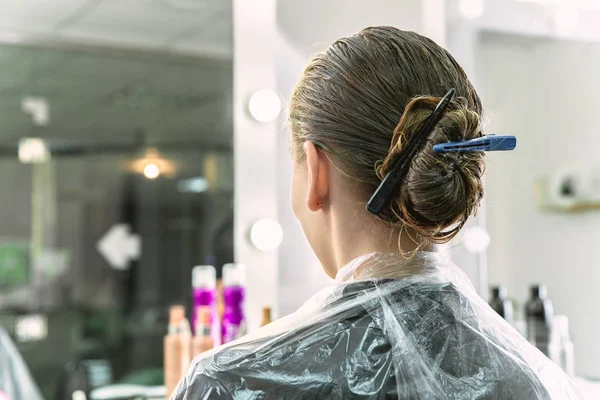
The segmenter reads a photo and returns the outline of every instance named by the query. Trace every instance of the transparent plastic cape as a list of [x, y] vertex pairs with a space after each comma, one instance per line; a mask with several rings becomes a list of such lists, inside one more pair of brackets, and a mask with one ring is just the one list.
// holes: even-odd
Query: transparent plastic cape
[[371, 254], [357, 258], [339, 271], [334, 285], [317, 293], [295, 313], [273, 323], [238, 341], [197, 358], [172, 396], [173, 400], [232, 399], [516, 399], [577, 399], [581, 397], [569, 378], [556, 366], [491, 309], [477, 294], [467, 277], [460, 269], [437, 253], [421, 252], [407, 262], [395, 255]]
[[25, 363], [17, 349], [7, 333], [0, 327], [0, 400], [4, 396], [11, 400], [42, 400], [42, 397], [37, 386], [33, 380]]

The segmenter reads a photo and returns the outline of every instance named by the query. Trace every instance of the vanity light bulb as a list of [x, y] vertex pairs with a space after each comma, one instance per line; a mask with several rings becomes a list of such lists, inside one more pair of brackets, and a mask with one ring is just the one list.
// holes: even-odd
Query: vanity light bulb
[[280, 224], [276, 221], [268, 219], [261, 219], [254, 224], [251, 229], [250, 236], [252, 244], [258, 249], [262, 251], [271, 251], [276, 249], [281, 244], [283, 237], [283, 232]]
[[251, 115], [256, 121], [264, 123], [271, 122], [277, 118], [281, 110], [281, 99], [272, 91], [265, 88], [254, 93], [250, 98], [248, 104], [248, 109]]
[[465, 229], [463, 236], [463, 243], [466, 250], [472, 253], [480, 253], [486, 250], [490, 243], [490, 237], [488, 232], [483, 228], [479, 226], [476, 226]]

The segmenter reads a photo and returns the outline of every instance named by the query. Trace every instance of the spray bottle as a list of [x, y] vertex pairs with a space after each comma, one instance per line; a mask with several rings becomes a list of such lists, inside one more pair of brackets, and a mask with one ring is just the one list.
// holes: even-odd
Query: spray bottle
[[221, 343], [219, 320], [217, 313], [216, 302], [217, 293], [216, 288], [217, 286], [216, 271], [215, 267], [211, 265], [202, 265], [192, 268], [193, 305], [192, 326], [195, 329], [198, 323], [198, 317], [197, 310], [201, 307], [207, 307], [210, 311], [210, 320], [214, 343], [219, 344]]
[[197, 317], [197, 323], [195, 329], [195, 335], [192, 342], [192, 358], [207, 351], [212, 349], [214, 346], [214, 342], [211, 336], [211, 309], [205, 306], [199, 306], [196, 311]]
[[170, 307], [168, 332], [164, 339], [164, 377], [167, 394], [166, 399], [170, 397], [179, 382], [183, 377], [191, 361], [191, 332], [188, 320], [185, 317], [185, 310], [183, 306], [178, 305]]
[[226, 264], [223, 268], [223, 287], [224, 309], [222, 325], [222, 343], [224, 344], [237, 339], [246, 334], [244, 310], [245, 282], [246, 267], [242, 264]]

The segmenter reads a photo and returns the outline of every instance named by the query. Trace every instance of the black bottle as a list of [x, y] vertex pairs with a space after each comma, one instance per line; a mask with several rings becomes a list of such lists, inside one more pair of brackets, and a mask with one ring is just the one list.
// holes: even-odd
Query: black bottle
[[550, 340], [550, 335], [551, 323], [553, 315], [553, 307], [551, 302], [547, 297], [547, 293], [545, 285], [531, 285], [531, 296], [525, 307], [528, 340], [546, 355], [549, 355], [548, 347]]
[[492, 297], [489, 304], [493, 310], [497, 312], [500, 316], [508, 322], [512, 324], [513, 320], [513, 306], [511, 301], [507, 297], [507, 292], [505, 286], [493, 286], [492, 289]]

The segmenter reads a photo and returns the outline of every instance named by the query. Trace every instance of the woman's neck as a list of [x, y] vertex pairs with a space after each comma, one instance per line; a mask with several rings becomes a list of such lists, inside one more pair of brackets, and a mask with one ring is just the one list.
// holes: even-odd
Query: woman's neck
[[[332, 215], [332, 246], [334, 262], [338, 270], [354, 259], [363, 255], [371, 253], [394, 253], [401, 257], [412, 254], [420, 246], [411, 238], [411, 234], [406, 229], [398, 230], [392, 230], [384, 221], [368, 215], [363, 218], [336, 218]], [[428, 246], [422, 249], [427, 250]], [[412, 237], [416, 237], [413, 233]]]

